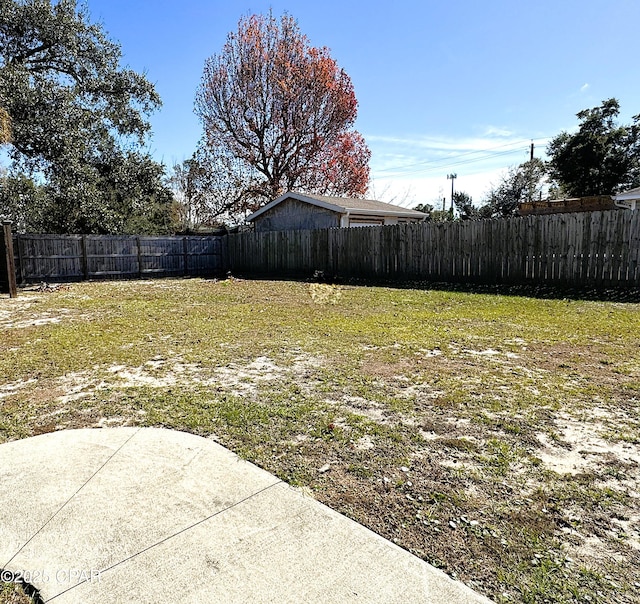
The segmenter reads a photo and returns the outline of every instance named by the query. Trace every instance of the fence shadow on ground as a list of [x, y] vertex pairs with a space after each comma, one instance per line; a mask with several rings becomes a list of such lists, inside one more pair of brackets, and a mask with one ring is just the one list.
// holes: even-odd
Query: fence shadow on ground
[[640, 303], [640, 288], [592, 286], [572, 286], [548, 284], [485, 284], [465, 282], [450, 282], [419, 280], [397, 280], [365, 278], [342, 278], [338, 276], [311, 274], [306, 277], [297, 275], [271, 276], [261, 274], [241, 273], [231, 274], [227, 277], [259, 281], [286, 281], [306, 283], [323, 283], [339, 286], [366, 287], [384, 287], [396, 289], [413, 289], [488, 295], [522, 297], [542, 299], [559, 299], [627, 303]]

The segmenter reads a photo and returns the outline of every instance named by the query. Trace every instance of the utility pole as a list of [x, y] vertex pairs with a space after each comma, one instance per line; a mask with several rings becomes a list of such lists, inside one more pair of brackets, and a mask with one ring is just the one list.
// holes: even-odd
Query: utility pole
[[457, 173], [447, 174], [447, 179], [451, 179], [451, 207], [450, 211], [453, 216], [454, 208], [454, 203], [453, 199], [454, 193], [454, 181], [457, 177]]
[[530, 161], [533, 161], [534, 157], [534, 143], [532, 139], [530, 149]]

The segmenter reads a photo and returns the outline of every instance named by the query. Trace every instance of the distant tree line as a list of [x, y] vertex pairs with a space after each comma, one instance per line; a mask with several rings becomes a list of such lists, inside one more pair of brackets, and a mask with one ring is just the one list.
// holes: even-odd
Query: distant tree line
[[581, 111], [577, 114], [580, 123], [576, 133], [562, 132], [551, 140], [547, 148], [548, 162], [535, 158], [509, 169], [499, 182], [493, 186], [479, 206], [474, 205], [470, 196], [462, 190], [453, 194], [453, 202], [456, 212], [437, 210], [429, 204], [419, 204], [415, 209], [426, 212], [433, 221], [480, 219], [513, 216], [521, 203], [541, 199], [545, 188], [549, 197], [564, 198], [614, 194], [623, 190], [640, 186], [640, 115], [633, 117], [631, 124], [618, 124], [617, 119], [621, 107], [615, 97], [602, 102], [601, 106]]

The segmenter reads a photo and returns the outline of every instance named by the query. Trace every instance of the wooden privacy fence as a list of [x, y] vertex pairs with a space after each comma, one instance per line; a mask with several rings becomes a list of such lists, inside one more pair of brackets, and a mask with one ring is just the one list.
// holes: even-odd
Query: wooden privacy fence
[[392, 226], [257, 233], [253, 232], [216, 236], [156, 237], [77, 235], [13, 235], [13, 246], [4, 245], [8, 235], [1, 232], [0, 291], [10, 291], [10, 272], [5, 269], [14, 261], [18, 283], [106, 278], [112, 279], [156, 276], [219, 275], [228, 271], [273, 277], [310, 276], [316, 271], [323, 271], [327, 276], [492, 283], [545, 283], [561, 285], [583, 285], [640, 287], [640, 211], [612, 210], [608, 211], [529, 216], [502, 220], [401, 224]]
[[30, 283], [42, 281], [67, 281], [87, 279], [112, 279], [161, 276], [203, 275], [223, 275], [228, 269], [226, 236], [183, 236], [179, 237], [157, 236], [58, 235], [16, 234], [13, 238], [17, 280], [21, 283]]
[[433, 223], [398, 224], [393, 226], [238, 234], [229, 235], [229, 261], [232, 272], [268, 275], [311, 275], [315, 271], [324, 271], [328, 276], [359, 277], [381, 279], [416, 279], [494, 283], [513, 283], [540, 282], [571, 285], [640, 286], [640, 211], [614, 210], [608, 211], [519, 217], [510, 219]]

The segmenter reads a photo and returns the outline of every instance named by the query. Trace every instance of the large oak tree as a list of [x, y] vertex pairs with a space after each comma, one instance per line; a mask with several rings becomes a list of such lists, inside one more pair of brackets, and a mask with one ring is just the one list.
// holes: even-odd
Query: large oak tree
[[368, 187], [370, 152], [363, 138], [353, 127], [357, 114], [357, 102], [351, 80], [330, 55], [328, 49], [313, 47], [301, 32], [294, 18], [286, 14], [278, 20], [270, 14], [249, 16], [240, 20], [237, 31], [230, 33], [221, 52], [206, 61], [202, 81], [196, 95], [196, 111], [204, 126], [203, 147], [208, 150], [209, 158], [219, 158], [219, 170], [233, 169], [237, 177], [230, 176], [225, 180], [242, 184], [232, 197], [237, 210], [254, 209], [276, 197], [286, 190], [299, 189], [320, 194], [362, 196]]
[[[119, 232], [145, 224], [152, 230], [164, 230], [172, 200], [171, 193], [162, 183], [163, 169], [141, 149], [150, 128], [147, 115], [161, 104], [152, 84], [142, 75], [120, 66], [121, 53], [119, 45], [108, 39], [101, 26], [91, 23], [86, 7], [78, 8], [75, 0], [0, 0], [0, 107], [7, 115], [4, 141], [9, 143], [9, 154], [13, 162], [9, 179], [0, 180], [0, 193], [5, 211], [26, 229], [59, 232]], [[18, 189], [25, 191], [24, 178], [31, 178], [39, 193], [38, 198], [12, 195], [16, 182], [22, 183]], [[164, 214], [157, 228], [145, 222], [146, 217]]]

